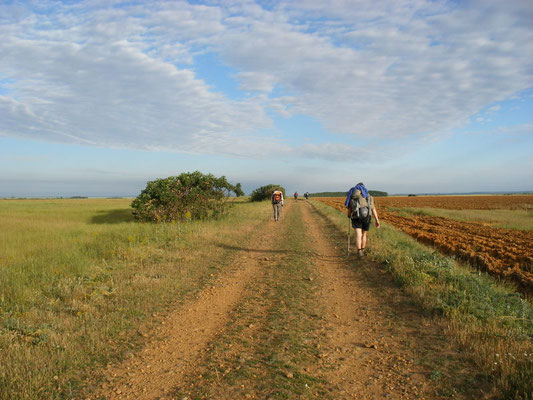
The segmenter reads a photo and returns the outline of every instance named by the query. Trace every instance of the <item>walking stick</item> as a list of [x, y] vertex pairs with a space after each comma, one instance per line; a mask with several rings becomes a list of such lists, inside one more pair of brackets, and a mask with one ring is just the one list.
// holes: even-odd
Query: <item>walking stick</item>
[[348, 219], [348, 236], [347, 241], [348, 245], [347, 247], [348, 255], [350, 252], [350, 229], [351, 221], [349, 217]]

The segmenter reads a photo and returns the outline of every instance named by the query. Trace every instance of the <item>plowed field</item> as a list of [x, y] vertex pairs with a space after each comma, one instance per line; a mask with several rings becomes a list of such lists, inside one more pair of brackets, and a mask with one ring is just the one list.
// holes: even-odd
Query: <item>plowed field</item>
[[399, 197], [384, 197], [376, 198], [376, 205], [388, 207], [424, 207], [459, 210], [470, 209], [486, 210], [499, 209], [524, 209], [533, 210], [533, 195], [481, 195], [479, 196], [431, 196]]
[[[533, 294], [533, 231], [517, 231], [490, 227], [481, 223], [457, 221], [440, 217], [424, 216], [405, 217], [386, 210], [385, 205], [397, 207], [406, 207], [415, 205], [406, 203], [415, 198], [379, 198], [379, 211], [380, 219], [407, 233], [423, 243], [432, 245], [447, 254], [454, 255], [469, 262], [474, 266], [495, 276], [507, 279], [517, 284], [523, 292], [529, 294]], [[455, 204], [454, 209], [458, 209], [458, 204], [468, 203], [482, 196], [466, 196], [462, 198], [455, 196], [449, 196], [445, 200], [439, 199], [444, 205], [447, 201], [450, 207], [454, 198]], [[320, 198], [318, 199], [344, 212], [344, 198]], [[510, 199], [516, 196], [495, 196], [493, 197]], [[420, 199], [429, 200], [428, 196]], [[430, 207], [437, 207], [434, 202]], [[407, 201], [402, 204], [399, 199]], [[496, 199], [492, 204], [498, 204]], [[422, 206], [420, 200], [418, 207]]]

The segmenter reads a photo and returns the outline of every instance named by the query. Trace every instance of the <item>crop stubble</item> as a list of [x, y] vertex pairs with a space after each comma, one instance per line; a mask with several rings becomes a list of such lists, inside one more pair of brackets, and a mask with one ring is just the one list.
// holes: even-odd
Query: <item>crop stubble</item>
[[[387, 210], [388, 207], [427, 207], [449, 209], [518, 209], [530, 208], [533, 203], [533, 195], [521, 196], [437, 196], [376, 198], [380, 219], [405, 232], [419, 241], [434, 246], [443, 252], [465, 260], [481, 270], [513, 282], [519, 286], [520, 290], [529, 295], [533, 294], [533, 231], [518, 231], [491, 227], [481, 223], [458, 221], [441, 217], [420, 215], [405, 217]], [[343, 198], [317, 198], [321, 201], [341, 211], [345, 210]]]

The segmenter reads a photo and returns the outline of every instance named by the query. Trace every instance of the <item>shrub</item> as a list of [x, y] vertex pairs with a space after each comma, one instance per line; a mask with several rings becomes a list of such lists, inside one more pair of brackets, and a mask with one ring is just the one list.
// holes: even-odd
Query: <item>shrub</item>
[[268, 199], [270, 199], [274, 190], [278, 189], [282, 191], [284, 197], [285, 199], [285, 190], [281, 185], [269, 184], [270, 185], [263, 186], [254, 190], [251, 194], [250, 200], [253, 201], [262, 201]]
[[136, 199], [132, 201], [133, 214], [136, 219], [142, 221], [162, 222], [181, 221], [188, 219], [205, 219], [218, 217], [227, 211], [227, 199], [230, 193], [236, 191], [236, 187], [229, 183], [224, 176], [218, 178], [211, 174], [205, 175], [198, 171], [190, 173], [183, 173], [178, 176], [173, 176], [148, 182], [146, 187]]
[[240, 183], [238, 183], [235, 185], [235, 189], [234, 192], [237, 197], [240, 197], [245, 195], [244, 191], [243, 191]]

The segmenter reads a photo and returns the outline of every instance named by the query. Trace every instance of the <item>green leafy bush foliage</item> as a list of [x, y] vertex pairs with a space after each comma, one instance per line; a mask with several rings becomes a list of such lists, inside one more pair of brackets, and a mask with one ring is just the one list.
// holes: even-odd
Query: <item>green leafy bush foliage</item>
[[231, 185], [224, 176], [218, 178], [211, 174], [204, 175], [198, 171], [190, 173], [183, 173], [178, 176], [173, 176], [148, 182], [146, 187], [136, 199], [132, 201], [133, 215], [138, 221], [166, 222], [215, 218], [224, 214], [228, 208], [227, 200], [231, 192], [235, 192], [240, 185]]
[[285, 190], [281, 185], [269, 184], [256, 189], [251, 193], [250, 200], [255, 202], [256, 201], [262, 201], [268, 199], [270, 199], [274, 190], [278, 189], [282, 191], [284, 198], [285, 196]]
[[369, 194], [373, 196], [374, 197], [386, 197], [388, 196], [388, 192], [373, 190], [369, 190]]

